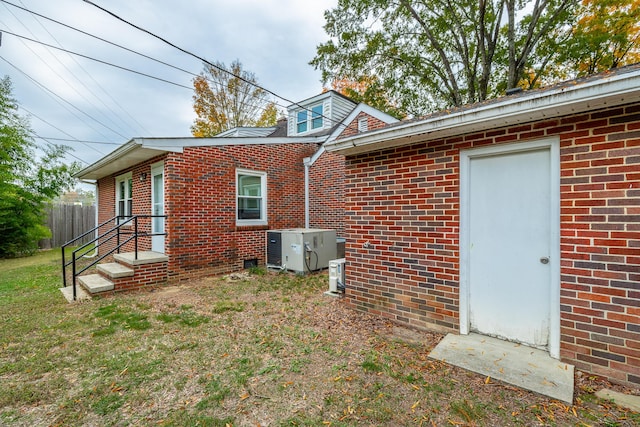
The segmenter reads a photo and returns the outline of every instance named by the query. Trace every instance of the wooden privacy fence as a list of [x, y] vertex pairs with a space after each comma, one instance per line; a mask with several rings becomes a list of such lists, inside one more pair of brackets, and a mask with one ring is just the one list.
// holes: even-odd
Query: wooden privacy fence
[[[95, 206], [85, 206], [69, 204], [53, 204], [47, 208], [47, 220], [46, 224], [51, 231], [52, 235], [50, 239], [44, 239], [39, 242], [39, 249], [48, 249], [62, 246], [65, 243], [89, 230], [95, 228]], [[91, 241], [94, 237], [93, 232], [77, 243], [80, 245]]]

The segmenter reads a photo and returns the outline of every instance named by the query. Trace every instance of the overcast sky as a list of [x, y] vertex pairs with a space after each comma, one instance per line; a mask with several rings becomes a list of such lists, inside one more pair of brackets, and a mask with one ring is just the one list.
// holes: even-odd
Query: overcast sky
[[[121, 144], [137, 136], [163, 137], [190, 136], [189, 128], [195, 116], [192, 107], [192, 80], [193, 76], [123, 50], [10, 5], [14, 4], [88, 33], [196, 74], [202, 70], [201, 62], [122, 22], [82, 0], [0, 0], [0, 29], [4, 32], [0, 49], [0, 76], [10, 75], [13, 85], [13, 94], [23, 108], [20, 113], [30, 115], [31, 127], [40, 137], [70, 139], [74, 142], [50, 141], [74, 146], [73, 155], [89, 165], [115, 149], [117, 145], [82, 143], [76, 140], [97, 141]], [[323, 11], [336, 5], [338, 0], [165, 0], [91, 0], [117, 15], [183, 48], [211, 61], [221, 61], [228, 65], [238, 58], [246, 69], [255, 73], [261, 85], [289, 100], [299, 101], [321, 92], [320, 73], [307, 63], [314, 57], [316, 45], [326, 40]], [[186, 88], [156, 80], [43, 46], [11, 35], [7, 31], [188, 87]], [[284, 107], [287, 101], [277, 100]], [[40, 146], [46, 142], [36, 139]]]

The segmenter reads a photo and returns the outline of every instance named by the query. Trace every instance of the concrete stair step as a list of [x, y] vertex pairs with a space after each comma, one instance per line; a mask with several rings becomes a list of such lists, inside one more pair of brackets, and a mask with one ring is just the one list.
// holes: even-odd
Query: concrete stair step
[[99, 274], [89, 274], [91, 275], [79, 276], [77, 279], [80, 284], [91, 294], [113, 290], [114, 286], [113, 282], [105, 278]]
[[114, 254], [114, 259], [120, 263], [126, 264], [130, 266], [141, 265], [153, 263], [166, 262], [168, 261], [168, 257], [164, 254], [156, 252], [150, 251], [139, 251], [138, 253], [137, 260], [135, 257], [135, 253], [133, 252]]
[[76, 301], [73, 300], [73, 288], [74, 287], [70, 286], [59, 288], [65, 299], [70, 303], [91, 299], [91, 296], [86, 292], [82, 286], [76, 286]]
[[112, 278], [112, 279], [125, 277], [129, 277], [134, 275], [134, 270], [126, 266], [116, 262], [112, 263], [97, 264], [97, 270], [102, 273], [106, 276]]

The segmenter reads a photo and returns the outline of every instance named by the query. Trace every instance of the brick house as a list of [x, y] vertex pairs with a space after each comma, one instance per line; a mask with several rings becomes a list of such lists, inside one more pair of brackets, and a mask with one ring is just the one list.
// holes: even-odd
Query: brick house
[[[138, 239], [139, 250], [160, 254], [149, 259], [154, 268], [144, 267], [145, 261], [134, 262], [121, 255], [115, 255], [116, 261], [141, 270], [151, 268], [142, 275], [128, 268], [126, 277], [109, 270], [123, 270], [113, 263], [97, 267], [102, 275], [96, 289], [125, 289], [157, 282], [159, 278], [172, 282], [213, 274], [227, 273], [251, 265], [265, 264], [265, 230], [307, 227], [336, 229], [339, 236], [343, 234], [344, 203], [342, 196], [344, 177], [344, 157], [324, 150], [323, 145], [347, 129], [374, 129], [398, 120], [363, 104], [358, 104], [334, 91], [330, 91], [289, 106], [286, 117], [270, 128], [235, 128], [211, 138], [135, 138], [76, 174], [77, 178], [95, 181], [100, 234], [116, 226], [115, 216], [166, 215], [166, 218], [140, 218], [137, 225], [140, 232], [167, 233]], [[97, 251], [103, 254], [115, 247], [116, 239], [108, 241], [104, 237]], [[133, 243], [129, 243], [125, 249], [133, 251]]]
[[346, 156], [346, 298], [355, 309], [379, 315], [415, 327], [465, 334], [475, 332], [544, 349], [553, 357], [575, 365], [579, 369], [630, 385], [640, 385], [640, 64], [538, 90], [528, 91], [335, 140], [325, 144], [325, 150]]

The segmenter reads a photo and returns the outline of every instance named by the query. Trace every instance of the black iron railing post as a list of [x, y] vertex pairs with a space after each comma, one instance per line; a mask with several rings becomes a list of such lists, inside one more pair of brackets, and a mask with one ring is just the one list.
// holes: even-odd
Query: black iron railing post
[[66, 276], [65, 249], [66, 245], [63, 245], [62, 248], [62, 269], [63, 283], [63, 287], [66, 287]]
[[75, 301], [77, 297], [76, 292], [76, 254], [74, 250], [72, 253], [72, 273], [73, 293], [73, 300]]
[[117, 236], [116, 240], [117, 250], [118, 255], [120, 252], [120, 217], [117, 217], [117, 227], [116, 232]]
[[139, 259], [138, 258], [138, 216], [134, 217], [134, 236], [135, 256], [135, 260]]

